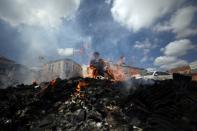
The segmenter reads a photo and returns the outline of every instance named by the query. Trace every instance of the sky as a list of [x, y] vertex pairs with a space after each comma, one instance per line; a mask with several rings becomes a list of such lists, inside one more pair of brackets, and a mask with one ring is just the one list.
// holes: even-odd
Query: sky
[[126, 59], [126, 64], [132, 66], [144, 68], [166, 70], [180, 66], [186, 65], [197, 60], [197, 0], [44, 0], [0, 0], [0, 55], [14, 60], [19, 63], [33, 67], [39, 65], [40, 63], [63, 58], [70, 58], [81, 64], [87, 64], [91, 58], [91, 54], [95, 51], [98, 51], [103, 59], [116, 63], [123, 54]]

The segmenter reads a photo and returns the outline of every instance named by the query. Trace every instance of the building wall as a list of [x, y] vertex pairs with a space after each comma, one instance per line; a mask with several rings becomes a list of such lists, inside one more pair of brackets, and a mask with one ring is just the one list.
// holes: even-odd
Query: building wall
[[28, 84], [32, 82], [32, 72], [26, 67], [22, 65], [14, 63], [15, 62], [9, 62], [1, 60], [0, 61], [0, 88], [5, 88], [9, 86], [13, 86], [14, 85], [23, 83]]
[[62, 79], [68, 79], [73, 77], [82, 76], [82, 67], [80, 65], [73, 61], [68, 59], [63, 59], [65, 60], [59, 60], [48, 63], [44, 65], [42, 73], [42, 81], [49, 81], [53, 79], [56, 79], [58, 77]]
[[192, 74], [192, 79], [193, 81], [197, 81], [197, 72], [196, 74]]
[[191, 74], [191, 68], [188, 66], [184, 66], [176, 68], [170, 70], [169, 72], [171, 73], [175, 73], [186, 74]]
[[137, 75], [141, 75], [141, 72], [146, 71], [144, 69], [136, 68], [137, 67], [125, 66], [120, 66], [115, 64], [110, 66], [113, 68], [111, 69], [116, 70], [120, 70], [125, 74], [123, 75], [127, 78], [136, 77]]

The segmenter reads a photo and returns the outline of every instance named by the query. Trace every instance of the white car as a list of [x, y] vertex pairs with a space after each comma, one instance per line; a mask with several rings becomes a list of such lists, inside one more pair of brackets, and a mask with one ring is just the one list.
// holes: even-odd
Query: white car
[[173, 79], [173, 76], [170, 74], [166, 72], [159, 71], [155, 71], [153, 72], [149, 72], [144, 76], [142, 77], [145, 79], [159, 80], [164, 80]]

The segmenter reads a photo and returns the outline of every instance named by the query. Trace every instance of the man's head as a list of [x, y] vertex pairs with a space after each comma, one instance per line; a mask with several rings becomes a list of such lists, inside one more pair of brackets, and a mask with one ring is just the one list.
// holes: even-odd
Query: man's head
[[99, 58], [100, 55], [99, 52], [94, 52], [93, 55], [95, 58]]

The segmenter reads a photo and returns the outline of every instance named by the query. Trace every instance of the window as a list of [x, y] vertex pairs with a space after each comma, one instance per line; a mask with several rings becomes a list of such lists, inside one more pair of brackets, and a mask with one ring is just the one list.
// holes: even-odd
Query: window
[[58, 66], [58, 68], [61, 68], [61, 63], [59, 61]]
[[69, 65], [68, 64], [66, 61], [65, 65], [65, 69], [67, 69]]
[[51, 69], [51, 64], [49, 64], [48, 66], [48, 70], [50, 73]]
[[52, 63], [51, 68], [51, 72], [53, 72], [54, 65]]
[[159, 75], [171, 75], [169, 73], [165, 72], [157, 72], [154, 74]]

